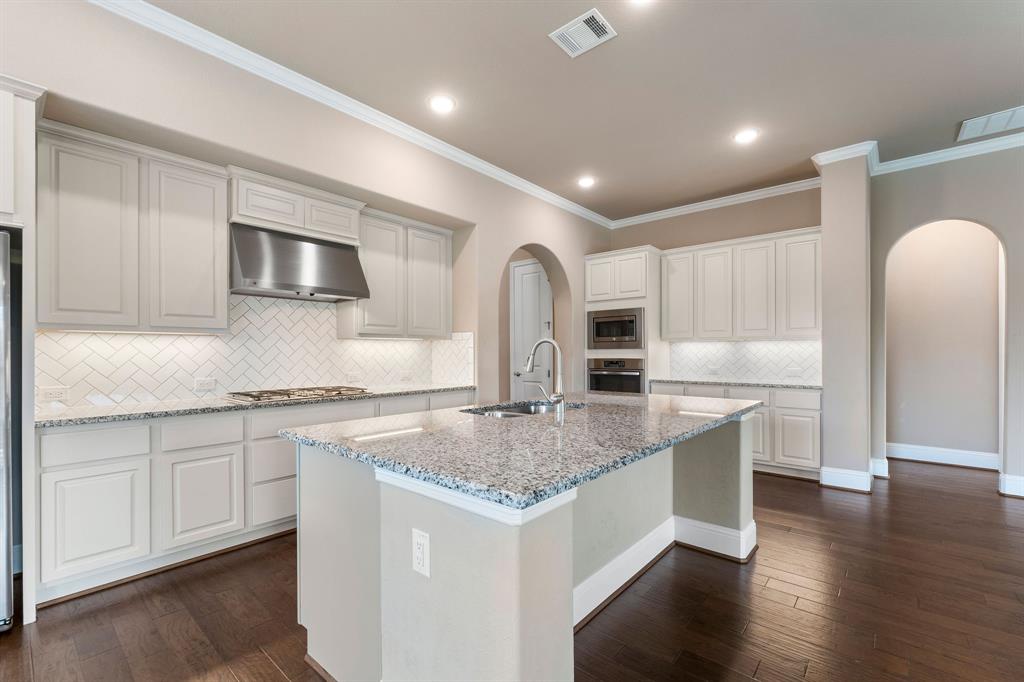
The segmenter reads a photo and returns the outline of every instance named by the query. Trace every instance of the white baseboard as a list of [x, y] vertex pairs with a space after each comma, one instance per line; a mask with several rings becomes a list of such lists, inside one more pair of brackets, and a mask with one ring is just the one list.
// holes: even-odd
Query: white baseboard
[[871, 458], [871, 472], [872, 476], [880, 478], [889, 479], [888, 459], [884, 458]]
[[998, 470], [1000, 465], [999, 453], [971, 451], [937, 447], [898, 443], [887, 443], [887, 456], [898, 459], [963, 466], [983, 469]]
[[17, 574], [22, 572], [22, 556], [23, 546], [20, 544], [13, 546], [12, 559], [13, 569], [13, 573]]
[[999, 474], [999, 492], [1004, 495], [1024, 498], [1024, 476], [1005, 474]]
[[866, 492], [871, 492], [872, 472], [829, 467], [821, 467], [819, 483], [824, 486]]
[[756, 546], [756, 525], [753, 520], [743, 531], [708, 523], [685, 517], [675, 516], [675, 538], [677, 542], [709, 551], [721, 555], [741, 560], [747, 559]]
[[671, 516], [636, 543], [617, 556], [573, 589], [573, 607], [574, 625], [578, 623], [621, 587], [669, 545], [673, 543], [675, 538], [675, 519]]
[[819, 471], [816, 469], [802, 469], [794, 467], [784, 466], [754, 462], [753, 469], [756, 472], [766, 473], [793, 478], [797, 478], [804, 479], [816, 482], [819, 480]]

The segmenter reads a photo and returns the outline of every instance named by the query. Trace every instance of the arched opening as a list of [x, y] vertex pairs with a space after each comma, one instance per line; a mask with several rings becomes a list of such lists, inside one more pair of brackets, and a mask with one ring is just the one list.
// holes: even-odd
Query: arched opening
[[521, 382], [539, 381], [549, 390], [554, 383], [554, 366], [548, 349], [538, 354], [538, 369], [535, 376], [516, 378], [512, 372], [520, 367], [527, 351], [538, 338], [551, 337], [559, 343], [563, 354], [563, 378], [566, 390], [573, 389], [574, 340], [572, 316], [572, 301], [568, 278], [562, 264], [548, 248], [538, 244], [526, 244], [515, 250], [508, 258], [501, 272], [497, 303], [499, 322], [499, 400], [542, 397], [539, 390]]
[[966, 220], [941, 220], [922, 225], [903, 236], [889, 251], [885, 265], [885, 423], [887, 457], [1001, 470], [1002, 460], [1005, 366], [1005, 258], [999, 237], [984, 225]]

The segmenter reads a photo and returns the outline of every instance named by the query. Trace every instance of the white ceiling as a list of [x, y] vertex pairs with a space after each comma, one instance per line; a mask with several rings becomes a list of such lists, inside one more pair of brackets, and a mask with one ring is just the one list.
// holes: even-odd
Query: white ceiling
[[[812, 154], [866, 140], [879, 140], [882, 161], [954, 146], [961, 120], [1024, 104], [1024, 1], [870, 2], [692, 2], [656, 0], [640, 6], [627, 2], [396, 1], [392, 0], [217, 2], [208, 0], [155, 0], [156, 5], [579, 204], [614, 219], [814, 176]], [[571, 60], [546, 35], [595, 5], [619, 34], [615, 39]], [[457, 98], [457, 110], [440, 118], [425, 105], [429, 95], [443, 91]], [[731, 134], [747, 124], [764, 130], [762, 138], [747, 148], [732, 143]], [[587, 192], [575, 186], [576, 177], [586, 173], [599, 179]]]

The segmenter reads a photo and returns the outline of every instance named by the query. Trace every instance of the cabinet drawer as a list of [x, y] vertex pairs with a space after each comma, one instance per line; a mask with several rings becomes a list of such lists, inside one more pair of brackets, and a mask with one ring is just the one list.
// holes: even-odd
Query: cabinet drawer
[[250, 446], [251, 478], [251, 483], [258, 483], [288, 476], [294, 476], [296, 472], [296, 447], [293, 442], [279, 438], [255, 442]]
[[372, 417], [376, 415], [376, 402], [372, 400], [355, 400], [329, 404], [283, 408], [273, 408], [251, 412], [253, 439], [276, 437], [280, 429]]
[[743, 387], [728, 387], [728, 398], [744, 400], [755, 400], [763, 402], [765, 407], [770, 406], [770, 390], [765, 388]]
[[394, 415], [422, 411], [430, 410], [429, 396], [425, 395], [413, 395], [385, 399], [380, 402], [380, 408], [379, 412], [380, 416]]
[[697, 397], [724, 398], [726, 394], [726, 388], [722, 386], [702, 385], [685, 385], [685, 395]]
[[673, 395], [685, 395], [685, 386], [682, 384], [672, 383], [652, 382], [650, 390], [652, 394]]
[[296, 227], [303, 227], [305, 220], [305, 199], [297, 194], [251, 181], [239, 177], [236, 181], [237, 213], [268, 221], [275, 222]]
[[775, 407], [817, 410], [821, 410], [821, 395], [819, 391], [805, 390], [776, 389], [774, 405]]
[[475, 402], [475, 392], [470, 391], [466, 392], [448, 392], [433, 394], [429, 395], [429, 405], [430, 409], [442, 409], [470, 405]]
[[161, 447], [164, 452], [190, 448], [238, 442], [243, 441], [244, 419], [240, 413], [228, 416], [212, 417], [197, 417], [164, 423], [161, 427]]
[[148, 425], [108, 428], [74, 432], [45, 434], [40, 437], [41, 466], [45, 468], [49, 467], [146, 454], [150, 453], [150, 429]]
[[296, 486], [295, 477], [252, 486], [252, 525], [261, 525], [295, 516], [297, 507]]

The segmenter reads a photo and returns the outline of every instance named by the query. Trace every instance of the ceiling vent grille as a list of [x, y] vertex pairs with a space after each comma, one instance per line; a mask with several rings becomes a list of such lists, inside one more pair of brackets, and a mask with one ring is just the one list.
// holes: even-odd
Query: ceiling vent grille
[[574, 58], [615, 37], [617, 33], [596, 9], [592, 9], [553, 32], [549, 34], [550, 38], [570, 56]]
[[962, 123], [957, 140], [959, 142], [1001, 133], [1019, 128], [1024, 128], [1024, 106], [1019, 106], [1014, 108], [966, 120]]

